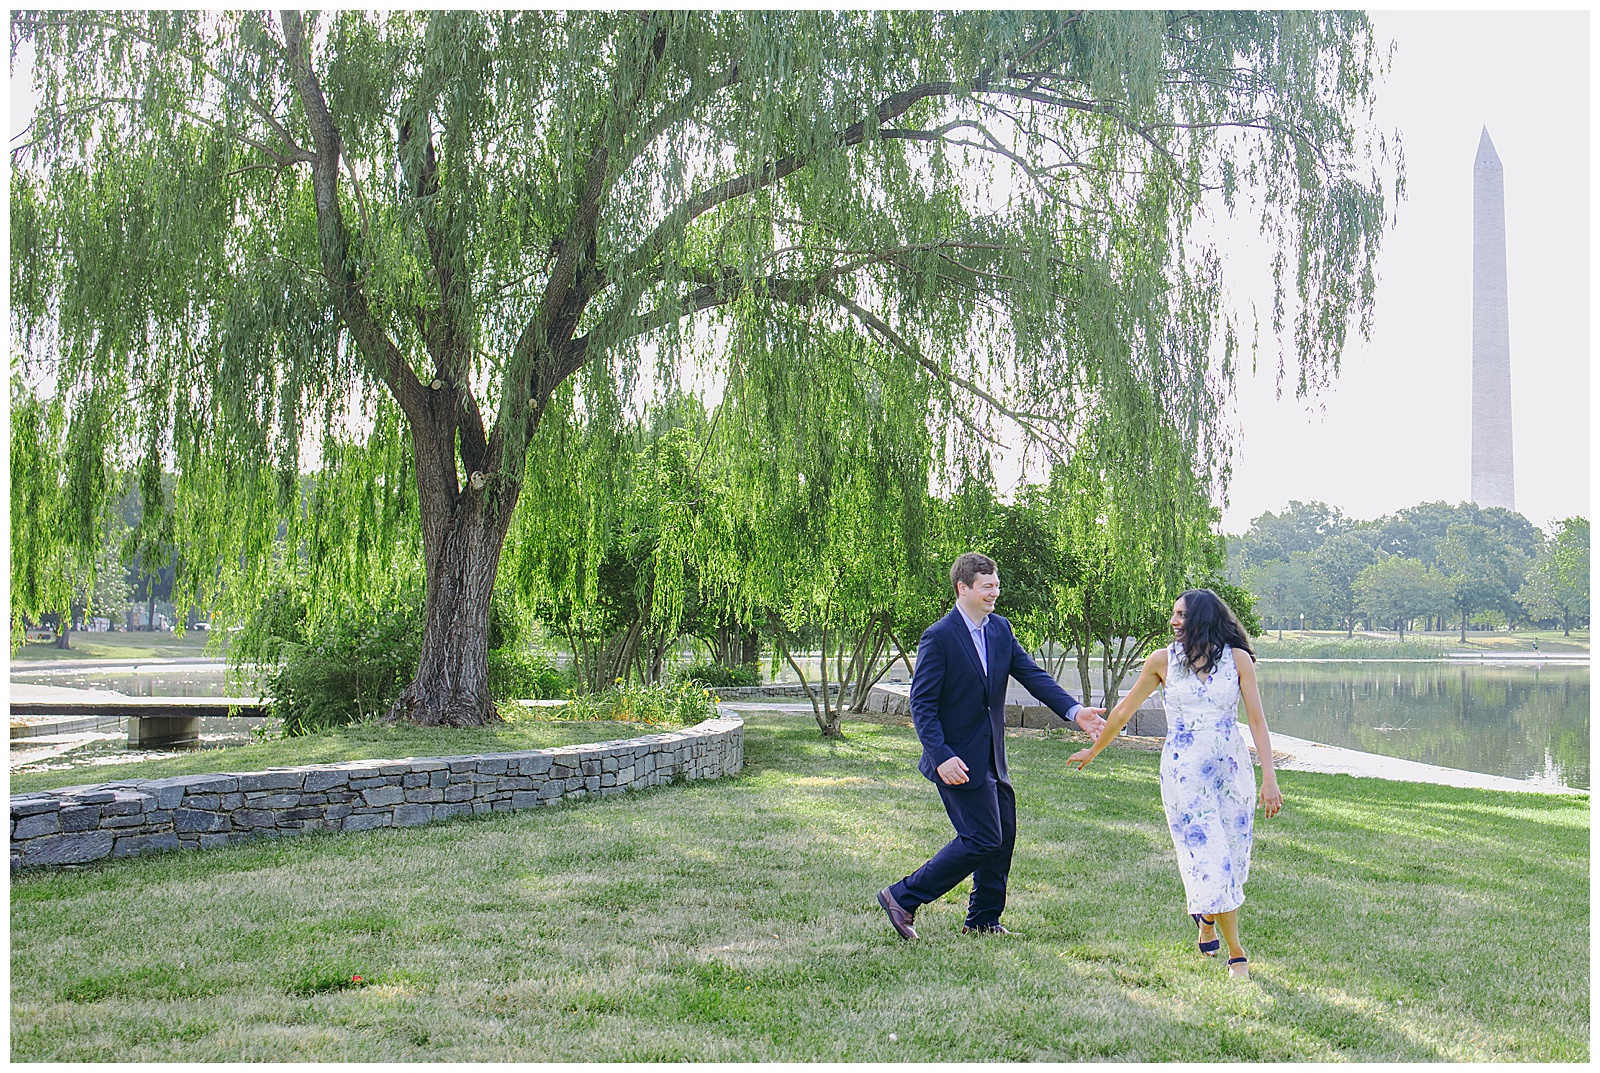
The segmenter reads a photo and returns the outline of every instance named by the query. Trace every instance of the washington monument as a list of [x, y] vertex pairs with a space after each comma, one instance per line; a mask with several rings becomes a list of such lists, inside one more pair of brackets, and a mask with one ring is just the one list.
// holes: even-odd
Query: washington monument
[[1485, 127], [1477, 151], [1474, 169], [1472, 357], [1471, 498], [1478, 506], [1514, 509], [1513, 454], [1503, 176], [1502, 164]]

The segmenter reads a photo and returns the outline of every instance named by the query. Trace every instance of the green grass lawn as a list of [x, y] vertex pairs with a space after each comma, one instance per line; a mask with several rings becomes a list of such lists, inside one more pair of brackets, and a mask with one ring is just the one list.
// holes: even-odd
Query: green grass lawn
[[193, 631], [180, 636], [174, 633], [158, 631], [139, 631], [95, 633], [74, 631], [69, 635], [69, 649], [59, 649], [52, 643], [26, 643], [11, 651], [12, 662], [29, 662], [63, 660], [136, 659], [168, 658], [173, 659], [219, 658], [225, 653], [222, 648], [207, 649], [211, 634], [205, 631]]
[[1082, 774], [1064, 768], [1083, 737], [1061, 730], [1009, 738], [1021, 824], [1004, 937], [960, 935], [964, 890], [919, 912], [920, 943], [900, 942], [874, 902], [874, 892], [918, 865], [951, 834], [934, 790], [912, 767], [920, 749], [908, 727], [850, 723], [844, 741], [822, 742], [807, 715], [748, 718], [745, 773], [733, 778], [419, 828], [294, 839], [198, 853], [107, 862], [78, 872], [14, 876], [11, 889], [11, 1058], [21, 1061], [1002, 1060], [1589, 1060], [1589, 800], [1283, 772], [1284, 814], [1261, 824], [1242, 922], [1255, 980], [1231, 983], [1222, 964], [1198, 956], [1159, 803], [1153, 752], [1113, 748]]

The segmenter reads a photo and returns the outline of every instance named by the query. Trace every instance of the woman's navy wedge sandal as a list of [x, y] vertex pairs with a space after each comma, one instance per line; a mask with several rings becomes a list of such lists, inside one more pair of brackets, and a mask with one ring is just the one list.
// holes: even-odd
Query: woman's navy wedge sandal
[[[1230, 957], [1227, 963], [1230, 973], [1234, 978], [1241, 979], [1249, 979], [1248, 958], [1244, 956], [1238, 957]], [[1236, 965], [1243, 965], [1243, 972], [1234, 972], [1233, 967]]]
[[[1214, 938], [1208, 941], [1197, 941], [1199, 952], [1208, 957], [1215, 957], [1220, 946], [1220, 939]], [[1214, 926], [1215, 919], [1206, 919], [1202, 914], [1190, 914], [1197, 925], [1208, 926]]]

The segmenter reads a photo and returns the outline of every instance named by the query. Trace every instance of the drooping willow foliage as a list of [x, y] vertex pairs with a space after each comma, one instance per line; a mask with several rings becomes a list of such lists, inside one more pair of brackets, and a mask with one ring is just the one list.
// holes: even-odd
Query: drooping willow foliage
[[[1370, 113], [1381, 59], [1363, 15], [1332, 12], [297, 12], [45, 11], [12, 15], [12, 50], [32, 49], [38, 108], [12, 159], [13, 406], [39, 397], [66, 414], [65, 500], [93, 501], [122, 474], [177, 473], [173, 495], [146, 495], [145, 526], [164, 526], [180, 568], [180, 597], [235, 614], [288, 577], [333, 610], [344, 595], [423, 571], [428, 618], [418, 673], [396, 713], [428, 723], [491, 719], [484, 679], [486, 609], [509, 531], [522, 590], [538, 600], [592, 592], [605, 535], [654, 496], [657, 594], [713, 576], [728, 607], [774, 606], [771, 593], [821, 600], [916, 554], [918, 483], [983, 471], [986, 453], [1009, 434], [1065, 460], [1091, 420], [1126, 449], [1113, 458], [1121, 494], [1154, 496], [1151, 469], [1181, 465], [1215, 486], [1227, 472], [1222, 418], [1240, 336], [1222, 308], [1222, 258], [1195, 227], [1204, 214], [1250, 204], [1275, 257], [1274, 330], [1296, 391], [1314, 390], [1335, 371], [1349, 326], [1370, 324], [1376, 250], [1401, 173]], [[697, 518], [691, 465], [642, 498], [625, 441], [647, 427], [651, 399], [705, 392], [708, 434], [723, 444], [728, 509]], [[41, 561], [83, 542], [81, 510], [12, 554]], [[13, 467], [27, 467], [51, 445], [13, 442]], [[38, 591], [13, 586], [15, 612], [44, 610]], [[13, 518], [34, 492], [13, 477]], [[19, 561], [12, 576], [42, 577], [37, 562]]]

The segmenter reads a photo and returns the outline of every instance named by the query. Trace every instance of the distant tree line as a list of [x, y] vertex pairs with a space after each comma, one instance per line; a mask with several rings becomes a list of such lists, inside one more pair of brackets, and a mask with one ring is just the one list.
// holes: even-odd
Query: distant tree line
[[1292, 501], [1282, 513], [1262, 513], [1242, 536], [1228, 538], [1228, 576], [1255, 594], [1257, 611], [1268, 628], [1305, 628], [1393, 630], [1459, 628], [1463, 641], [1468, 628], [1530, 627], [1571, 629], [1587, 624], [1589, 615], [1589, 521], [1579, 516], [1562, 519], [1546, 534], [1514, 510], [1428, 502], [1369, 521], [1352, 520], [1325, 503]]

